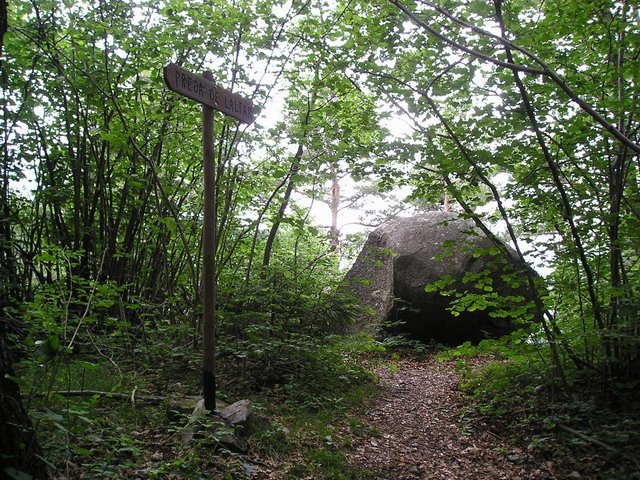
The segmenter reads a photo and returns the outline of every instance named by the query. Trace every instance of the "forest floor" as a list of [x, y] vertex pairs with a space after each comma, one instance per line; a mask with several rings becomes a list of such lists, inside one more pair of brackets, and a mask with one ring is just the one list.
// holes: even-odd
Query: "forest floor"
[[[347, 455], [348, 462], [365, 478], [380, 480], [450, 480], [454, 479], [495, 480], [555, 479], [552, 462], [542, 463], [489, 430], [478, 432], [466, 431], [461, 418], [463, 410], [469, 401], [460, 390], [460, 379], [454, 368], [454, 362], [439, 362], [435, 352], [424, 356], [408, 356], [375, 369], [380, 381], [379, 394], [369, 400], [365, 409], [346, 426], [341, 426], [341, 438], [352, 437]], [[272, 465], [268, 469], [264, 464], [250, 477], [259, 480], [286, 478], [281, 476], [283, 465]], [[583, 478], [576, 471], [573, 476], [562, 478]], [[359, 426], [354, 436], [353, 425]]]
[[459, 388], [459, 379], [451, 362], [438, 362], [434, 355], [419, 359], [404, 359], [397, 364], [397, 371], [393, 372], [388, 369], [378, 370], [383, 386], [382, 393], [364, 415], [363, 420], [377, 431], [378, 435], [367, 438], [356, 446], [350, 457], [355, 464], [376, 473], [378, 479], [390, 480], [451, 479], [530, 479], [555, 478], [547, 465], [538, 464], [520, 449], [509, 445], [507, 441], [488, 431], [476, 433], [466, 432], [460, 422], [460, 416], [466, 402]]
[[[230, 403], [241, 398], [251, 398], [256, 416], [262, 420], [249, 438], [248, 454], [233, 453], [221, 444], [222, 435], [208, 416], [195, 418], [188, 413], [175, 415], [174, 402], [187, 399], [195, 401], [199, 396], [199, 363], [193, 358], [163, 356], [139, 370], [140, 362], [120, 362], [121, 372], [108, 374], [111, 364], [78, 361], [59, 371], [71, 378], [81, 377], [81, 385], [66, 385], [68, 389], [88, 389], [117, 392], [117, 396], [51, 396], [46, 404], [44, 396], [33, 396], [32, 411], [48, 461], [54, 466], [53, 477], [57, 480], [107, 478], [122, 479], [203, 480], [561, 480], [640, 480], [640, 403], [636, 396], [614, 409], [589, 400], [591, 392], [584, 390], [553, 402], [547, 393], [526, 389], [508, 379], [514, 389], [488, 400], [471, 396], [465, 382], [484, 380], [476, 373], [498, 360], [495, 356], [477, 356], [444, 360], [443, 349], [430, 347], [422, 350], [373, 351], [358, 355], [344, 352], [341, 358], [348, 360], [343, 366], [313, 370], [313, 376], [292, 385], [276, 385], [251, 394], [230, 389], [239, 379], [238, 374], [226, 374], [225, 399]], [[163, 399], [147, 403], [127, 401], [137, 395]], [[188, 441], [183, 440], [185, 425], [193, 426], [195, 435]], [[562, 421], [573, 433], [557, 428]], [[327, 389], [328, 384], [345, 387]]]
[[[350, 478], [380, 480], [500, 480], [616, 479], [625, 480], [640, 478], [639, 473], [614, 465], [617, 460], [600, 447], [574, 438], [566, 438], [561, 442], [552, 432], [540, 439], [547, 444], [542, 448], [527, 448], [532, 432], [516, 431], [505, 426], [514, 420], [514, 415], [508, 414], [497, 422], [490, 418], [480, 419], [467, 412], [473, 400], [461, 390], [462, 380], [456, 369], [454, 361], [439, 361], [437, 351], [424, 355], [404, 355], [397, 360], [377, 367], [375, 372], [380, 381], [380, 389], [350, 421], [342, 423], [336, 436], [346, 439], [344, 451], [351, 473], [322, 475], [322, 478]], [[290, 458], [287, 465], [271, 464], [271, 468], [257, 469], [251, 477], [256, 480], [291, 479], [316, 480], [316, 476], [299, 476], [283, 475], [291, 466]], [[482, 367], [489, 359], [478, 357], [469, 360], [472, 368]]]

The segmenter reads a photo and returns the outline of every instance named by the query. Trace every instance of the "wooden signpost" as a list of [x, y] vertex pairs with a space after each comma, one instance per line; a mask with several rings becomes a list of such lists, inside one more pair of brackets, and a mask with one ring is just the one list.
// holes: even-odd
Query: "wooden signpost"
[[217, 199], [214, 154], [214, 109], [249, 125], [254, 121], [252, 102], [215, 84], [211, 72], [205, 72], [201, 77], [173, 63], [169, 63], [164, 68], [164, 81], [169, 89], [202, 104], [203, 125], [202, 130], [204, 185], [204, 212], [202, 245], [203, 249], [203, 357], [202, 362], [203, 396], [206, 409], [211, 411], [216, 409], [215, 344], [216, 289], [215, 284], [216, 271], [215, 252], [216, 247]]
[[206, 73], [202, 76], [196, 75], [181, 67], [172, 63], [168, 63], [164, 68], [164, 77], [165, 83], [170, 90], [192, 99], [204, 105], [212, 108], [236, 119], [244, 123], [250, 124], [254, 121], [252, 102], [237, 94], [231, 92], [218, 86], [214, 83], [212, 78], [207, 78]]

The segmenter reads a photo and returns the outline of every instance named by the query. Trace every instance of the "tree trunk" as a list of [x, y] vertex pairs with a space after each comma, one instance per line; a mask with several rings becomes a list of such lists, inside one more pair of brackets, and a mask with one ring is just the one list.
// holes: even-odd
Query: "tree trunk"
[[[9, 319], [6, 314], [6, 308], [11, 303], [15, 303], [15, 297], [9, 296], [7, 291], [0, 291], [3, 301], [0, 307], [0, 469], [0, 477], [4, 477], [10, 473], [23, 472], [36, 479], [48, 479], [46, 464], [42, 461], [40, 447], [30, 420], [21, 400], [19, 385], [11, 379], [14, 375], [12, 360], [9, 350]], [[7, 29], [7, 4], [6, 0], [0, 0], [0, 56], [2, 55], [3, 39]], [[10, 231], [9, 215], [2, 222], [5, 236]], [[3, 182], [3, 201], [8, 186], [8, 182]], [[2, 214], [6, 213], [4, 208], [8, 204], [4, 202]], [[10, 249], [9, 244], [2, 246]], [[3, 237], [0, 242], [7, 239]]]
[[0, 325], [0, 450], [2, 457], [0, 457], [0, 477], [4, 478], [9, 473], [17, 471], [25, 473], [36, 479], [47, 479], [48, 475], [45, 462], [41, 459], [42, 453], [32, 425], [21, 399], [19, 386], [11, 379], [14, 375], [11, 356], [9, 350], [8, 329], [8, 321], [3, 312], [1, 312]]
[[331, 245], [337, 253], [339, 251], [340, 242], [339, 240], [338, 217], [341, 195], [340, 186], [337, 168], [334, 164], [331, 168], [332, 177], [331, 198], [330, 202], [331, 218], [330, 239]]
[[271, 228], [265, 245], [265, 249], [263, 257], [263, 267], [268, 267], [270, 263], [273, 246], [281, 222], [284, 217], [295, 183], [295, 177], [300, 167], [303, 151], [303, 143], [300, 142], [289, 172], [289, 178], [286, 190], [276, 218], [275, 218]]
[[283, 219], [295, 184], [296, 176], [300, 168], [304, 151], [304, 145], [307, 135], [311, 112], [315, 104], [315, 93], [308, 100], [306, 110], [302, 124], [303, 130], [302, 136], [298, 143], [298, 147], [293, 159], [288, 176], [288, 182], [283, 199], [275, 219], [270, 230], [265, 246], [263, 258], [263, 267], [268, 267], [270, 263], [272, 252], [274, 242], [282, 220]]

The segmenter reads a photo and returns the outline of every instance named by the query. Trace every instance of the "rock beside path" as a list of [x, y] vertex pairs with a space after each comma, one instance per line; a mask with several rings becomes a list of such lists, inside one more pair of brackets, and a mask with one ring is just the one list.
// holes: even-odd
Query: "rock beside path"
[[[501, 249], [509, 254], [505, 256], [491, 239], [482, 233], [471, 220], [462, 220], [454, 213], [430, 212], [418, 216], [389, 220], [370, 234], [364, 247], [353, 266], [345, 277], [345, 284], [365, 310], [358, 320], [358, 327], [365, 330], [389, 322], [400, 323], [399, 330], [423, 340], [433, 339], [450, 344], [459, 344], [467, 340], [476, 341], [489, 337], [496, 337], [513, 331], [514, 326], [510, 317], [496, 317], [495, 313], [522, 310], [529, 304], [532, 297], [526, 285], [526, 271], [536, 274], [527, 266], [520, 264], [512, 250], [501, 244]], [[449, 310], [458, 292], [476, 295], [488, 295], [488, 306], [479, 305], [454, 317]], [[439, 290], [425, 291], [427, 285], [447, 281], [445, 289], [450, 291], [447, 296]]]
[[244, 399], [236, 402], [222, 409], [219, 415], [223, 419], [230, 425], [237, 428], [238, 427], [243, 428], [248, 425], [253, 416], [252, 411], [251, 400]]
[[[241, 453], [247, 453], [249, 449], [247, 438], [252, 432], [256, 422], [261, 421], [253, 415], [251, 401], [246, 399], [238, 401], [228, 406], [221, 402], [222, 410], [209, 415], [204, 406], [204, 399], [200, 399], [196, 402], [187, 424], [181, 431], [180, 435], [182, 442], [186, 444], [191, 442], [195, 436], [206, 436], [217, 440], [219, 445], [231, 451]], [[171, 412], [175, 414], [181, 405], [173, 405]]]

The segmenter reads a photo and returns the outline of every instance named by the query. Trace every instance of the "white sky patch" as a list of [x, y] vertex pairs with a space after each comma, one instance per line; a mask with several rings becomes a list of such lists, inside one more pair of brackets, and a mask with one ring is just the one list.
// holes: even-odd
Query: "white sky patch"
[[[366, 212], [382, 212], [388, 209], [394, 203], [398, 205], [410, 194], [410, 187], [399, 188], [387, 196], [366, 195], [353, 206], [346, 206], [344, 201], [358, 193], [358, 183], [347, 177], [340, 181], [341, 196], [343, 201], [340, 206], [337, 219], [337, 225], [341, 238], [350, 234], [366, 232], [372, 229], [372, 219], [367, 216]], [[294, 198], [297, 204], [306, 208], [311, 208], [310, 214], [315, 223], [328, 231], [331, 227], [332, 220], [331, 209], [327, 203], [318, 199], [314, 200], [297, 192]], [[331, 186], [328, 182], [319, 187], [322, 191], [319, 196], [329, 197]]]
[[400, 138], [406, 138], [410, 136], [413, 131], [412, 125], [415, 123], [415, 119], [403, 114], [397, 114], [383, 119], [381, 123], [383, 127], [387, 129], [392, 136], [397, 139]]
[[[522, 237], [517, 238], [519, 246], [525, 259], [542, 277], [550, 275], [554, 270], [548, 266], [554, 261], [554, 256], [550, 249], [541, 249], [540, 245], [558, 240], [555, 235], [536, 235], [532, 238]], [[507, 224], [502, 218], [489, 224], [491, 231], [506, 241], [512, 248], [516, 246], [510, 241]], [[510, 174], [502, 172], [493, 176], [490, 180], [495, 185], [499, 192], [503, 192], [511, 180]], [[496, 201], [491, 201], [486, 204], [476, 209], [474, 212], [482, 217], [487, 218], [498, 212], [498, 205]], [[502, 198], [503, 205], [508, 213], [515, 205], [515, 201], [509, 198]], [[513, 218], [509, 220], [513, 223]]]

